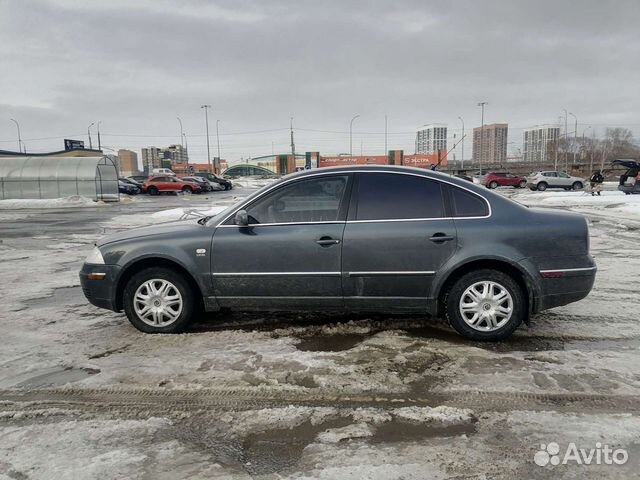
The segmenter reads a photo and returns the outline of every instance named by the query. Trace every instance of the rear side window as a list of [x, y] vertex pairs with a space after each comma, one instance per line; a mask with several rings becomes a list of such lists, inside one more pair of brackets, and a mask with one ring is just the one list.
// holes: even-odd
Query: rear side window
[[440, 183], [418, 176], [399, 174], [368, 173], [359, 175], [359, 181], [356, 220], [381, 220], [404, 219], [439, 218], [444, 216], [442, 189]]
[[469, 217], [486, 216], [489, 214], [487, 204], [483, 199], [476, 195], [456, 187], [451, 187], [452, 206], [454, 217]]

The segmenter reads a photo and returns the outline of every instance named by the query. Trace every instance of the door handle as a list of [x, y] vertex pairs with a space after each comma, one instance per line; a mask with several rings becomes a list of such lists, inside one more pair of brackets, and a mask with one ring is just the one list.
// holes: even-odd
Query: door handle
[[437, 232], [439, 233], [436, 233], [428, 239], [435, 243], [442, 243], [448, 241], [454, 240], [456, 238], [453, 236], [451, 236], [441, 232]]
[[323, 237], [318, 240], [316, 240], [316, 243], [322, 246], [328, 246], [338, 244], [340, 243], [340, 240], [331, 238], [329, 237]]

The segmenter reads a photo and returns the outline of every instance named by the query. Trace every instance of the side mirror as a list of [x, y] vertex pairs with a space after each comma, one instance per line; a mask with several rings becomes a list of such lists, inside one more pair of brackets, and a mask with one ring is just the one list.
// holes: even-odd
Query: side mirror
[[240, 210], [236, 212], [235, 219], [235, 224], [240, 227], [246, 227], [250, 224], [249, 223], [248, 215], [246, 210]]

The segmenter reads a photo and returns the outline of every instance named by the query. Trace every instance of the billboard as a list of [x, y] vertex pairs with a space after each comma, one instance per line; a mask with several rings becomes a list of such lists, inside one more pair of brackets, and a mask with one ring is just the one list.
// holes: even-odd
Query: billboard
[[83, 149], [85, 148], [84, 141], [78, 140], [68, 139], [64, 139], [64, 146], [66, 151], [76, 149]]

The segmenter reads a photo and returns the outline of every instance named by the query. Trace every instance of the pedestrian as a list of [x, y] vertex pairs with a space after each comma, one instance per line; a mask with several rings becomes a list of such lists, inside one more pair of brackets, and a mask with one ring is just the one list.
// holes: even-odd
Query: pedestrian
[[602, 185], [604, 178], [600, 170], [596, 170], [590, 178], [591, 194], [593, 197], [596, 193], [600, 197], [602, 189]]

